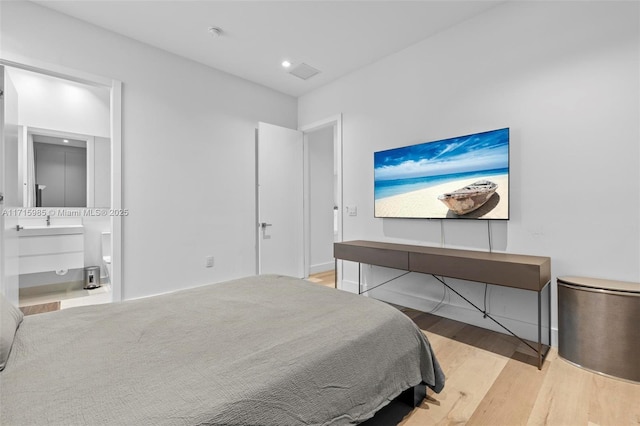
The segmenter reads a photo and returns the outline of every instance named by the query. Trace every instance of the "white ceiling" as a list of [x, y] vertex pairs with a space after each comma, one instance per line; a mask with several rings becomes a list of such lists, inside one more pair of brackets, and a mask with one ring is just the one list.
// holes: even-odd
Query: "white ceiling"
[[[495, 6], [503, 1], [476, 0], [370, 1], [191, 1], [184, 0], [159, 1], [41, 0], [36, 3], [162, 49], [293, 96], [299, 96], [398, 51]], [[288, 73], [280, 64], [285, 59], [291, 60], [293, 67], [303, 62], [322, 72], [307, 80], [302, 80]], [[208, 28], [212, 26], [219, 27], [223, 32], [221, 37], [211, 38]]]

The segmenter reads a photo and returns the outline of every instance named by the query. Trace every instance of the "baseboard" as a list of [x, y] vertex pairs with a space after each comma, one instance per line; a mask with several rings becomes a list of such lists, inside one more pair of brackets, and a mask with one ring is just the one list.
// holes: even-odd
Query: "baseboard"
[[[368, 296], [390, 303], [414, 309], [476, 326], [505, 334], [509, 334], [489, 318], [483, 318], [483, 315], [472, 307], [449, 303], [441, 303], [441, 300], [436, 300], [416, 294], [412, 294], [393, 288], [380, 287], [369, 293]], [[537, 342], [538, 332], [537, 324], [515, 318], [509, 318], [491, 313], [491, 316], [522, 338]], [[358, 293], [358, 282], [342, 280], [340, 289], [354, 293]], [[558, 328], [551, 327], [551, 345], [557, 347], [558, 337]], [[546, 343], [549, 328], [542, 326], [542, 341]]]

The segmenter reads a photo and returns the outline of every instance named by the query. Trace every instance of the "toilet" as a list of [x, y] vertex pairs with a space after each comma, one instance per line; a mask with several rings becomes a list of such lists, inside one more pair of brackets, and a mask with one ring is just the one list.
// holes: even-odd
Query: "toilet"
[[111, 260], [112, 250], [111, 232], [102, 232], [101, 237], [101, 249], [103, 265], [107, 275], [106, 277], [109, 283], [111, 283]]

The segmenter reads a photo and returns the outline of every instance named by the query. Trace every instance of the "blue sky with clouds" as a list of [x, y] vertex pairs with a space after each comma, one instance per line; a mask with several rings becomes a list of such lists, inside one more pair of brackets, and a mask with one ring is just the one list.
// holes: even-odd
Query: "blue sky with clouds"
[[374, 153], [375, 180], [390, 180], [443, 175], [475, 171], [508, 168], [508, 158], [509, 129], [505, 128], [492, 131], [469, 135], [438, 141], [425, 143], [378, 152]]

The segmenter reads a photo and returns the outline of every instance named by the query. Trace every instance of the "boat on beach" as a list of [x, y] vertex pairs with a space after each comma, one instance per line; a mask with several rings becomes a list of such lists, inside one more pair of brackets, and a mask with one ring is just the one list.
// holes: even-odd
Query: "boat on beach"
[[486, 180], [480, 180], [457, 190], [438, 196], [438, 199], [444, 203], [448, 208], [458, 215], [463, 215], [471, 212], [479, 208], [487, 202], [494, 194], [498, 186], [496, 183]]

